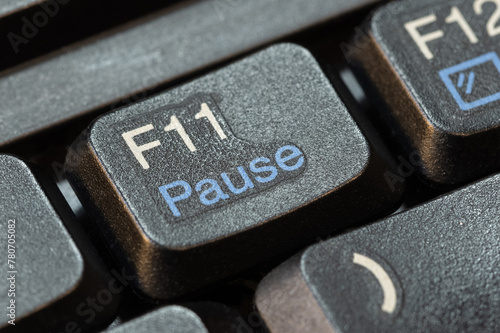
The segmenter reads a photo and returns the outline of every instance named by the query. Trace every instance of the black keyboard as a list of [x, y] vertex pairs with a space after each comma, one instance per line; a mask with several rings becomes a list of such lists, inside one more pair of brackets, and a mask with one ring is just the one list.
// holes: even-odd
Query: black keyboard
[[347, 0], [221, 0], [151, 1], [10, 0], [0, 4], [0, 20], [4, 35], [0, 60], [0, 193], [3, 259], [0, 302], [4, 312], [0, 332], [141, 332], [270, 333], [311, 332], [500, 332], [500, 148], [500, 59], [498, 53], [500, 0], [381, 1]]

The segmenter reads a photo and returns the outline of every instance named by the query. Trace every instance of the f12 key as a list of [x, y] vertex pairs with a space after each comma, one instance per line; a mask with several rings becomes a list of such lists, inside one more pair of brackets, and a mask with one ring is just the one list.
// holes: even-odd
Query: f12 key
[[383, 178], [390, 166], [367, 141], [314, 59], [306, 49], [290, 44], [276, 46], [166, 93], [101, 117], [81, 137], [70, 150], [66, 163], [68, 177], [87, 209], [98, 222], [121, 263], [129, 266], [138, 276], [135, 286], [141, 295], [155, 299], [166, 299], [186, 293], [239, 272], [276, 255], [288, 252], [329, 234], [367, 221], [396, 207], [402, 193], [402, 187], [394, 188]]
[[400, 1], [389, 4], [375, 12], [367, 24], [368, 32], [366, 42], [351, 45], [346, 56], [353, 61], [354, 67], [370, 93], [377, 98], [381, 107], [381, 117], [388, 126], [409, 159], [413, 159], [421, 174], [431, 183], [442, 185], [462, 184], [500, 170], [500, 29], [497, 16], [500, 11], [500, 0], [428, 0], [423, 1]]

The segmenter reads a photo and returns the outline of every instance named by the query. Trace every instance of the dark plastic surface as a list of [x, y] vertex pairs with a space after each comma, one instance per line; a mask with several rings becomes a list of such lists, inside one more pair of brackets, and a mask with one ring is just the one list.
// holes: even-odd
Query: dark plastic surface
[[[312, 56], [305, 49], [289, 44], [283, 44], [268, 49], [221, 70], [154, 98], [100, 117], [72, 148], [66, 164], [69, 179], [88, 209], [106, 233], [110, 244], [124, 263], [131, 265], [139, 277], [136, 287], [149, 298], [168, 298], [190, 291], [233, 274], [266, 259], [308, 243], [321, 236], [350, 227], [396, 208], [402, 193], [401, 185], [393, 187], [383, 178], [388, 166], [371, 148]], [[178, 201], [179, 216], [175, 216], [159, 189], [178, 180], [188, 182], [193, 190], [188, 199]], [[204, 209], [198, 198], [201, 193], [195, 189], [196, 182], [207, 178], [216, 180], [228, 198]], [[133, 138], [138, 145], [146, 145], [157, 140], [159, 144], [143, 153], [149, 168], [144, 169], [125, 142], [123, 134], [150, 124], [150, 130]], [[270, 173], [252, 173], [249, 161], [266, 155], [279, 174], [273, 180], [263, 185], [255, 176], [270, 177]], [[238, 195], [232, 193], [222, 180], [222, 173], [226, 173], [236, 184], [237, 189], [243, 187], [241, 176], [235, 171], [239, 165], [244, 168], [255, 186]], [[228, 139], [222, 140], [206, 118], [195, 120], [194, 116], [199, 110], [203, 99], [209, 104]], [[276, 151], [284, 145], [294, 145], [303, 154], [286, 162], [289, 167], [297, 166], [293, 171], [285, 171], [276, 160]], [[176, 131], [166, 132], [162, 129], [169, 124], [174, 114], [181, 123], [197, 151], [191, 152]], [[186, 189], [178, 187], [169, 191], [172, 197], [181, 195]]]
[[[1, 244], [5, 254], [4, 261], [4, 278], [0, 279], [1, 301], [5, 312], [15, 314], [15, 326], [7, 323], [12, 317], [6, 317], [0, 324], [0, 332], [42, 332], [51, 329], [62, 329], [69, 325], [77, 328], [94, 327], [110, 319], [116, 309], [118, 294], [98, 313], [92, 309], [94, 318], [88, 321], [90, 313], [86, 298], [95, 296], [102, 289], [106, 288], [103, 272], [95, 253], [91, 251], [79, 236], [72, 237], [63, 224], [60, 213], [64, 210], [56, 210], [51, 200], [62, 198], [51, 196], [50, 200], [37, 179], [25, 163], [18, 159], [9, 155], [0, 155], [0, 184], [2, 220], [1, 224], [4, 230], [0, 236]], [[14, 303], [12, 310], [6, 308]], [[72, 219], [66, 223], [75, 223]], [[89, 262], [87, 255], [92, 256]], [[81, 251], [85, 244], [87, 248]], [[8, 258], [8, 254], [15, 256]]]
[[[363, 80], [367, 89], [379, 102], [382, 122], [392, 129], [395, 139], [405, 152], [405, 156], [416, 153], [420, 155], [423, 164], [416, 166], [427, 181], [440, 185], [456, 185], [472, 181], [500, 169], [500, 97], [500, 63], [498, 42], [500, 35], [491, 35], [487, 28], [488, 22], [494, 20], [495, 5], [487, 1], [481, 6], [477, 6], [482, 1], [400, 1], [389, 4], [376, 11], [367, 24], [367, 34], [356, 38], [364, 43], [353, 44], [348, 56], [349, 60], [354, 60], [355, 69]], [[456, 10], [455, 17], [462, 17], [464, 27], [449, 19], [452, 10]], [[432, 38], [433, 34], [442, 34], [424, 43], [420, 48], [415, 40]], [[412, 21], [417, 27], [415, 33], [421, 36], [413, 38], [410, 33]], [[478, 14], [476, 6], [481, 8], [483, 14]], [[424, 19], [419, 23], [414, 22], [419, 19]], [[462, 68], [454, 67], [462, 64]]]
[[0, 34], [4, 37], [0, 38], [0, 70], [5, 70], [56, 50], [105, 30], [136, 18], [147, 13], [169, 5], [177, 0], [62, 0], [1, 0], [0, 5]]
[[[320, 327], [317, 332], [497, 332], [500, 325], [500, 277], [499, 273], [500, 257], [498, 246], [500, 235], [500, 175], [496, 175], [420, 206], [360, 229], [312, 246], [271, 273], [260, 285], [256, 298], [256, 305], [272, 333], [285, 332], [304, 332], [296, 329], [307, 323], [307, 327]], [[358, 260], [362, 256], [376, 262], [365, 264]], [[301, 317], [294, 317], [295, 313], [301, 313]]]
[[206, 0], [202, 1], [186, 1], [154, 14], [52, 54], [23, 66], [3, 73], [0, 79], [0, 113], [2, 120], [0, 124], [1, 145], [14, 142], [22, 138], [42, 131], [80, 116], [104, 109], [109, 110], [114, 105], [134, 102], [144, 97], [147, 92], [160, 85], [166, 85], [186, 75], [218, 63], [286, 36], [374, 2], [373, 0], [309, 0], [265, 0], [243, 1]]
[[4, 15], [9, 13], [18, 11], [27, 7], [30, 6], [34, 5], [41, 2], [40, 0], [4, 0], [0, 5], [0, 15]]
[[131, 332], [140, 333], [161, 333], [165, 332], [174, 333], [209, 333], [209, 332], [198, 315], [187, 308], [180, 306], [174, 305], [170, 306], [164, 307], [125, 323], [113, 329], [105, 331], [111, 333], [127, 333]]

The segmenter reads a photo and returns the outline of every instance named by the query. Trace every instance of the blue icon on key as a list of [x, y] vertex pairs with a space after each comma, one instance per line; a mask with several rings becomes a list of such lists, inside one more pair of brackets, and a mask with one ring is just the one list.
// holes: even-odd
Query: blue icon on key
[[[441, 78], [461, 109], [465, 111], [500, 100], [500, 91], [484, 96], [481, 95], [483, 89], [477, 83], [478, 78], [480, 77], [481, 67], [487, 65], [498, 72], [500, 81], [500, 60], [496, 52], [491, 52], [478, 57], [440, 71], [439, 73]], [[486, 71], [483, 67], [482, 72]]]

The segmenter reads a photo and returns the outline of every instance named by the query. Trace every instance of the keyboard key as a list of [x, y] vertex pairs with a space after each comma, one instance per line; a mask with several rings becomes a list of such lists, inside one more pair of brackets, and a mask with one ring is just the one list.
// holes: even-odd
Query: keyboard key
[[35, 4], [39, 1], [33, 0], [6, 0], [0, 4], [0, 15], [5, 15], [9, 13], [18, 11], [28, 6], [30, 6]]
[[305, 2], [301, 0], [262, 0], [246, 1], [206, 0], [186, 2], [181, 6], [166, 9], [146, 19], [139, 20], [124, 27], [78, 44], [23, 67], [9, 72], [7, 76], [0, 77], [0, 102], [2, 106], [0, 128], [0, 146], [14, 142], [79, 117], [143, 99], [151, 90], [173, 84], [182, 77], [248, 51], [371, 3], [376, 0], [312, 0]]
[[199, 317], [193, 312], [185, 307], [177, 306], [168, 306], [159, 309], [118, 326], [118, 327], [105, 331], [112, 333], [125, 333], [129, 332], [144, 333], [168, 332], [175, 333], [208, 333], [208, 331]]
[[250, 326], [239, 316], [238, 312], [220, 304], [208, 302], [204, 303], [195, 303], [184, 306], [174, 305], [161, 308], [156, 310], [106, 331], [110, 333], [126, 333], [130, 332], [141, 333], [161, 333], [165, 332], [174, 333], [217, 333], [222, 332], [229, 333], [246, 332], [251, 331]]
[[494, 28], [496, 13], [495, 1], [471, 0], [463, 1], [451, 0], [427, 1], [401, 1], [389, 4], [374, 13], [367, 26], [368, 32], [364, 39], [357, 36], [358, 43], [353, 43], [345, 52], [373, 97], [379, 96], [378, 102], [382, 110], [380, 116], [391, 129], [395, 139], [404, 151], [406, 160], [411, 159], [415, 161], [414, 166], [425, 179], [431, 183], [446, 186], [465, 183], [499, 170], [500, 166], [500, 64], [498, 40], [498, 29]]
[[500, 254], [497, 241], [500, 237], [500, 174], [420, 206], [360, 229], [312, 246], [280, 266], [268, 275], [260, 284], [256, 294], [256, 303], [258, 310], [272, 333], [284, 332], [288, 333], [309, 331], [322, 332], [497, 332], [500, 325], [500, 276], [497, 271], [500, 266]]
[[237, 63], [161, 95], [101, 117], [73, 144], [66, 161], [67, 176], [88, 211], [96, 219], [123, 265], [130, 265], [138, 276], [136, 287], [144, 296], [154, 298], [169, 298], [186, 293], [239, 272], [257, 263], [311, 242], [320, 236], [355, 225], [396, 208], [402, 195], [402, 186], [393, 186], [383, 178], [389, 167], [367, 142], [313, 57], [304, 49], [291, 44], [282, 44], [247, 58]]
[[[85, 328], [96, 327], [112, 320], [120, 297], [107, 290], [108, 284], [107, 276], [95, 253], [80, 235], [73, 236], [69, 234], [60, 217], [64, 217], [70, 231], [78, 231], [68, 214], [69, 208], [58, 205], [56, 210], [52, 203], [63, 200], [54, 193], [55, 186], [42, 188], [40, 183], [25, 163], [9, 155], [0, 155], [0, 205], [2, 213], [0, 244], [4, 254], [3, 276], [0, 280], [1, 300], [2, 307], [6, 314], [0, 324], [0, 332], [45, 332], [50, 329], [73, 331]], [[50, 200], [46, 195], [46, 191], [51, 194]]]

